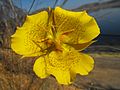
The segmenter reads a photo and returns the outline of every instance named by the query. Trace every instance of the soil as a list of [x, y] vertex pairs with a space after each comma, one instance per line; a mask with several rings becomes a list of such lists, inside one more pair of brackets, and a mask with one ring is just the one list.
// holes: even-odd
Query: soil
[[93, 56], [95, 60], [95, 67], [93, 71], [87, 76], [78, 76], [76, 81], [76, 85], [79, 86], [83, 87], [85, 89], [84, 87], [88, 88], [86, 89], [89, 90], [120, 90], [120, 57], [112, 56], [100, 56], [99, 54], [99, 58], [97, 55], [97, 57], [93, 55]]

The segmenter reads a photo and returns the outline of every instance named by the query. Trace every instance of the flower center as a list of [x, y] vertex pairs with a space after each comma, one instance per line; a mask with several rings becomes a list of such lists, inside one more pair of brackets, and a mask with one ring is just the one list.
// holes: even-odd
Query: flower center
[[52, 34], [54, 35], [48, 35], [47, 45], [49, 46], [53, 45], [55, 50], [58, 51], [62, 51], [63, 47], [62, 49], [62, 45], [63, 41], [62, 43], [63, 39], [63, 35], [59, 35], [56, 33]]

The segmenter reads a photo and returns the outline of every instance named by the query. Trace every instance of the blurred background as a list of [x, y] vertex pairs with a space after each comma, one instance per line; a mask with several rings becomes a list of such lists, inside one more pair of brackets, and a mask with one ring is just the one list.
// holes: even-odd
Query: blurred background
[[[0, 0], [0, 71], [0, 90], [120, 90], [120, 0]], [[42, 80], [36, 77], [32, 71], [32, 66], [34, 62], [35, 58], [26, 58], [22, 60], [19, 60], [20, 56], [15, 54], [11, 49], [10, 46], [10, 36], [15, 32], [16, 28], [16, 26], [21, 26], [24, 22], [26, 15], [29, 15], [37, 13], [43, 10], [45, 10], [50, 6], [51, 8], [55, 8], [57, 6], [61, 6], [62, 8], [74, 11], [81, 11], [85, 10], [92, 16], [96, 19], [101, 30], [101, 34], [96, 38], [98, 40], [93, 45], [87, 48], [84, 52], [85, 52], [91, 55], [95, 58], [95, 69], [90, 74], [90, 75], [84, 77], [78, 75], [76, 80], [74, 84], [68, 87], [66, 86], [59, 86], [53, 77], [51, 77], [46, 80]], [[25, 59], [30, 59], [29, 61]], [[16, 81], [21, 81], [19, 82]]]

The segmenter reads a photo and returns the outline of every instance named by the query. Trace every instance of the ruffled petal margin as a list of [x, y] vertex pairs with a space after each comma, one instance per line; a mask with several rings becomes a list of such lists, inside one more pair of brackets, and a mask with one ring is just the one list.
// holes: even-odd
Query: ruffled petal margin
[[92, 57], [86, 54], [80, 53], [79, 55], [79, 59], [78, 63], [73, 64], [71, 68], [71, 71], [75, 73], [77, 73], [81, 75], [88, 75], [88, 74], [94, 67], [94, 61]]
[[45, 11], [43, 11], [39, 13], [34, 15], [28, 16], [27, 17], [25, 22], [22, 27], [18, 27], [15, 33], [15, 35], [14, 33], [11, 37], [11, 47], [13, 50], [14, 51], [18, 54], [29, 57], [32, 56], [39, 56], [43, 53], [39, 51], [46, 46], [45, 45], [44, 43], [41, 43], [41, 40], [44, 39], [46, 34], [44, 33], [46, 33], [45, 28], [47, 25], [48, 17], [48, 13]]
[[97, 24], [95, 19], [92, 16], [88, 15], [86, 11], [78, 12], [76, 12], [65, 10], [59, 7], [56, 7], [54, 11], [54, 21], [57, 32], [59, 32], [63, 34], [64, 33], [68, 32], [70, 33], [66, 35], [66, 38], [64, 38], [66, 42], [66, 43], [70, 43], [77, 44], [85, 43], [89, 42], [95, 38], [100, 34], [100, 30]]
[[46, 67], [47, 69], [44, 57], [41, 57], [37, 59], [34, 64], [33, 69], [33, 70], [38, 77], [42, 78], [46, 78], [48, 75], [47, 71], [46, 73]]

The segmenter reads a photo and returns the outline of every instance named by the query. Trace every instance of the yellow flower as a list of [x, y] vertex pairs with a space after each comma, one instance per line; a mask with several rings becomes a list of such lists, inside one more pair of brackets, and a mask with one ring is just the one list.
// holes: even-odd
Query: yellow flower
[[98, 26], [94, 18], [88, 15], [85, 11], [81, 12], [74, 12], [62, 9], [63, 8], [57, 7], [56, 6], [55, 10], [52, 10], [50, 16], [47, 11], [43, 11], [37, 14], [28, 16], [27, 17], [22, 27], [18, 27], [15, 34], [13, 36], [12, 34], [11, 45], [12, 49], [17, 53], [24, 56], [25, 57], [40, 56], [35, 62], [33, 69], [37, 76], [41, 78], [45, 78], [50, 75], [56, 76], [55, 77], [60, 84], [65, 84], [67, 85], [71, 83], [75, 78], [76, 74], [85, 75], [86, 75], [92, 70], [94, 66], [94, 62], [93, 58], [88, 55], [78, 52], [83, 50], [87, 47], [94, 42], [93, 39], [99, 35], [100, 31]]

